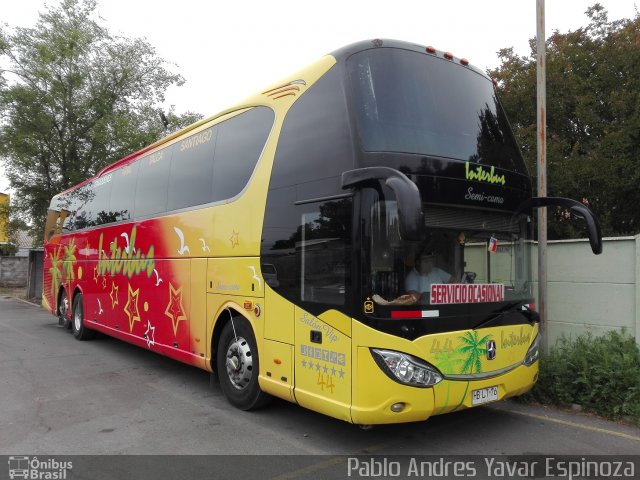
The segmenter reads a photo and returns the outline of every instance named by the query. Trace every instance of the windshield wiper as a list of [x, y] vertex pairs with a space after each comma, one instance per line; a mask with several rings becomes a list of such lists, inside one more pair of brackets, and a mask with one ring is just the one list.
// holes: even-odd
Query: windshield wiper
[[499, 311], [495, 312], [488, 317], [483, 320], [476, 325], [471, 328], [474, 330], [483, 327], [492, 322], [502, 317], [506, 314], [516, 310], [516, 307], [524, 307], [518, 311], [524, 315], [530, 322], [536, 322], [537, 314], [533, 311], [524, 306], [525, 304], [521, 301], [510, 303], [501, 308]]

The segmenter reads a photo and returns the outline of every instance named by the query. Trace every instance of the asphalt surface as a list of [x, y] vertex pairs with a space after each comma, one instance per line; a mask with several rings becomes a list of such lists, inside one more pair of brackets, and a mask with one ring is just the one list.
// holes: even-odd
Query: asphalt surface
[[207, 373], [107, 337], [85, 342], [76, 341], [70, 333], [57, 325], [57, 320], [40, 307], [0, 295], [0, 455], [147, 454], [176, 455], [190, 454], [243, 455], [249, 454], [274, 455], [474, 455], [623, 455], [640, 453], [640, 428], [573, 413], [520, 404], [510, 401], [433, 418], [426, 422], [376, 427], [368, 431], [282, 401], [275, 401], [266, 409], [256, 412], [243, 412], [235, 409], [226, 402], [217, 384], [211, 384]]

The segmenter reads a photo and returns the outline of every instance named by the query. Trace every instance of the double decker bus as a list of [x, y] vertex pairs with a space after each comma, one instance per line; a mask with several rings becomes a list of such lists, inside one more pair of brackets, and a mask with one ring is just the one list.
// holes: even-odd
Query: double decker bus
[[598, 222], [587, 207], [569, 199], [532, 197], [531, 181], [490, 78], [464, 60], [432, 48], [387, 39], [355, 43], [331, 54], [242, 103], [176, 133], [101, 170], [95, 177], [52, 198], [46, 230], [44, 305], [82, 341], [100, 332], [216, 374], [223, 392], [233, 405], [246, 410], [262, 406], [271, 395], [345, 421], [363, 425], [426, 420], [431, 416], [520, 395], [534, 386], [538, 373], [539, 318], [534, 309], [532, 216], [535, 208], [558, 204], [586, 220], [594, 254], [602, 250]]

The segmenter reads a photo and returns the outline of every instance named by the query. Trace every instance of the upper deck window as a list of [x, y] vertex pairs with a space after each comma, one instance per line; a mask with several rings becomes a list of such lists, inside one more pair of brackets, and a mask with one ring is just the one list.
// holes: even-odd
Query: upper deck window
[[443, 157], [495, 166], [514, 171], [524, 170], [522, 159], [503, 111], [497, 99], [491, 81], [476, 72], [447, 60], [411, 51], [391, 48], [379, 48], [356, 53], [347, 62], [350, 77], [358, 127], [362, 148], [369, 152], [400, 152]]
[[[164, 147], [87, 184], [64, 193], [52, 201], [50, 209], [58, 222], [61, 217], [64, 224], [59, 228], [63, 233], [116, 222], [147, 218], [165, 214], [189, 207], [195, 207], [229, 199], [241, 193], [249, 181], [265, 146], [275, 119], [274, 111], [266, 107], [254, 107], [216, 125], [189, 135], [175, 143]], [[62, 211], [67, 211], [62, 218], [58, 213]]]

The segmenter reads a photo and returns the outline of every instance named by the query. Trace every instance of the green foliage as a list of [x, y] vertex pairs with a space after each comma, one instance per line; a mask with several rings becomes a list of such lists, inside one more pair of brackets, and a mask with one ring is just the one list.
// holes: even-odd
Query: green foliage
[[[181, 76], [165, 69], [166, 62], [157, 56], [153, 47], [144, 40], [114, 36], [98, 23], [95, 0], [62, 0], [58, 7], [49, 7], [39, 18], [34, 28], [0, 29], [0, 59], [8, 68], [0, 73], [0, 157], [5, 165], [7, 175], [15, 192], [13, 207], [24, 217], [32, 220], [33, 235], [42, 238], [48, 204], [52, 196], [84, 180], [106, 165], [153, 142], [169, 133], [160, 118], [157, 105], [163, 101], [166, 89], [172, 85], [182, 85], [184, 81]], [[201, 117], [190, 112], [179, 117], [172, 111], [167, 114], [171, 129], [177, 129]]]
[[15, 244], [7, 243], [9, 244], [4, 244], [0, 245], [0, 256], [12, 256], [16, 254], [18, 250], [18, 248]]
[[582, 335], [573, 340], [564, 337], [559, 340], [554, 348], [541, 356], [539, 380], [534, 389], [524, 397], [524, 401], [531, 400], [546, 404], [565, 406], [579, 404], [587, 411], [593, 412], [611, 419], [618, 419], [625, 415], [640, 423], [640, 351], [633, 337], [612, 330], [602, 337], [595, 337], [590, 334]]
[[[548, 195], [575, 198], [588, 204], [600, 218], [604, 235], [636, 234], [640, 229], [640, 164], [640, 47], [640, 13], [633, 19], [610, 22], [603, 7], [597, 4], [586, 11], [589, 22], [585, 27], [562, 34], [556, 31], [547, 41], [547, 147]], [[531, 55], [524, 57], [517, 56], [511, 47], [500, 51], [501, 66], [487, 73], [497, 80], [500, 97], [535, 183], [536, 161], [536, 76], [535, 39], [531, 39]], [[583, 236], [582, 222], [571, 222], [567, 211], [560, 209], [549, 215], [549, 238], [561, 238]]]
[[5, 225], [5, 231], [8, 241], [7, 245], [0, 246], [0, 255], [6, 256], [9, 255], [15, 255], [18, 250], [18, 236], [20, 232], [28, 231], [28, 225], [19, 215], [15, 208], [14, 209], [10, 203], [2, 203], [0, 206], [0, 218], [6, 219], [8, 220]]

